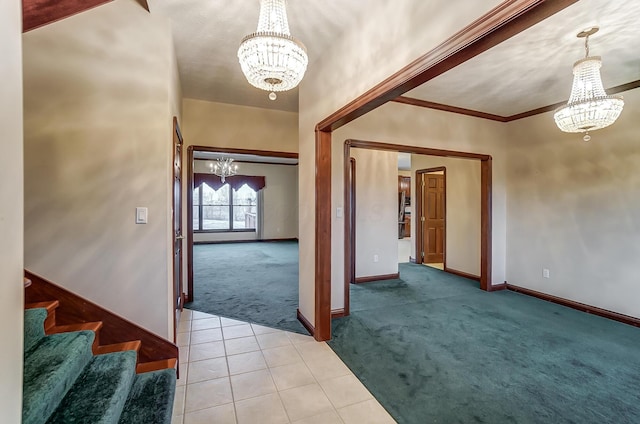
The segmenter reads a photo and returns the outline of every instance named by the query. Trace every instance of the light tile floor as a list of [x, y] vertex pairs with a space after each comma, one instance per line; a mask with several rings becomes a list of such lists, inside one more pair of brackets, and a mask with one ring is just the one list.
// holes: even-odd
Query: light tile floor
[[199, 424], [203, 423], [230, 424], [384, 424], [396, 423], [325, 342], [316, 342], [312, 337], [184, 309], [179, 325], [177, 340], [180, 350], [180, 379], [177, 381], [172, 424]]

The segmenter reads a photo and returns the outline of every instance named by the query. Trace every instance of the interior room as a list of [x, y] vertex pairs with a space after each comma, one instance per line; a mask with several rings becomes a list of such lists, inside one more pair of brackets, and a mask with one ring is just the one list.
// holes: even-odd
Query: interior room
[[[637, 423], [639, 414], [640, 313], [637, 258], [640, 254], [640, 150], [638, 146], [640, 2], [595, 0], [380, 1], [342, 0], [177, 1], [167, 0], [11, 0], [0, 3], [2, 145], [0, 199], [0, 334], [2, 338], [0, 408], [7, 423], [81, 422], [369, 424], [441, 422], [530, 423]], [[241, 276], [257, 287], [263, 281], [295, 281], [293, 290], [246, 290], [221, 298], [214, 287], [198, 292], [198, 276], [204, 273], [236, 290]], [[231, 155], [250, 183], [236, 187], [236, 217], [233, 193], [211, 169]], [[296, 164], [260, 164], [240, 155], [296, 159]], [[290, 66], [275, 76], [265, 63], [274, 58]], [[296, 245], [292, 252], [260, 251], [260, 247]], [[267, 192], [277, 188], [287, 193], [269, 206]], [[193, 310], [200, 299], [224, 309]], [[282, 315], [268, 302], [287, 303]], [[435, 204], [419, 202], [419, 196], [436, 198]], [[281, 169], [281, 178], [262, 166]]]

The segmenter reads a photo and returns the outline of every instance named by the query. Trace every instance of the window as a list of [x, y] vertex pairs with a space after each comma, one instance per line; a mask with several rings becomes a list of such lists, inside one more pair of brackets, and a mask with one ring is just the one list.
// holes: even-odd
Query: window
[[193, 225], [194, 231], [220, 231], [255, 231], [257, 220], [257, 192], [245, 185], [236, 190], [231, 189], [230, 185], [226, 184], [216, 190], [203, 183], [193, 191]]

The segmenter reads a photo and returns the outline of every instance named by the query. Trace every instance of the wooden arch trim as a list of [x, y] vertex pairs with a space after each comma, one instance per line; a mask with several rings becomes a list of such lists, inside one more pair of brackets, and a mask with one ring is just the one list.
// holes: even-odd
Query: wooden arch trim
[[[331, 186], [331, 148], [333, 131], [393, 99], [457, 66], [577, 2], [579, 0], [507, 0], [502, 3], [430, 51], [338, 110], [317, 124], [315, 130], [316, 191], [315, 196], [315, 324], [314, 338], [319, 341], [331, 339]], [[491, 157], [487, 159], [481, 169], [482, 178], [491, 181]], [[488, 268], [481, 271], [486, 275], [490, 275], [490, 251], [486, 251], [481, 260], [488, 264]], [[490, 207], [491, 195], [482, 190], [482, 208]], [[490, 231], [490, 227], [486, 228], [482, 225], [482, 231]]]

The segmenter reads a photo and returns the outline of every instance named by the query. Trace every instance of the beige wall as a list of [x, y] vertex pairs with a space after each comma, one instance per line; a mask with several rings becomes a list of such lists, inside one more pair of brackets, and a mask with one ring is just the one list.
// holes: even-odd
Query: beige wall
[[219, 103], [190, 99], [183, 99], [183, 133], [186, 145], [206, 146], [288, 152], [298, 152], [298, 113]]
[[[266, 185], [263, 191], [263, 203], [262, 207], [263, 217], [262, 239], [278, 239], [297, 238], [298, 230], [298, 194], [297, 177], [298, 171], [297, 166], [288, 165], [239, 163], [239, 174], [265, 176]], [[258, 238], [256, 232], [240, 232], [236, 233], [194, 233], [194, 241], [218, 241], [241, 240], [254, 240]], [[196, 160], [194, 166], [195, 172], [209, 173], [208, 161]]]
[[[412, 174], [419, 170], [444, 166], [446, 170], [446, 240], [445, 244], [446, 252], [446, 267], [452, 269], [480, 276], [480, 257], [481, 235], [480, 217], [481, 209], [480, 204], [481, 198], [480, 187], [480, 161], [419, 155], [413, 154], [412, 159]], [[411, 250], [411, 257], [416, 258], [415, 242], [419, 219], [415, 212], [411, 217], [411, 235], [412, 239]], [[412, 211], [417, 211], [416, 184], [420, 184], [413, 177], [411, 183]]]
[[[624, 92], [625, 107], [618, 121], [610, 127], [592, 133], [592, 140], [585, 144], [580, 135], [563, 133], [556, 128], [551, 112], [509, 123], [508, 180], [508, 246], [507, 282], [640, 318], [640, 295], [638, 259], [640, 255], [640, 155], [638, 124], [640, 113], [640, 89]], [[542, 278], [542, 268], [550, 269], [550, 279]]]
[[[315, 264], [315, 140], [314, 131], [316, 124], [361, 94], [431, 49], [501, 2], [497, 0], [489, 0], [481, 2], [454, 0], [445, 9], [437, 3], [417, 0], [401, 0], [392, 2], [379, 2], [368, 9], [368, 13], [348, 28], [331, 48], [311, 64], [300, 86], [299, 103], [299, 132], [300, 174], [299, 179], [300, 209], [300, 309], [304, 316], [313, 322], [315, 318], [314, 302]], [[341, 266], [338, 259], [332, 256], [332, 275], [340, 274], [333, 268]], [[341, 149], [344, 138], [334, 138], [333, 149]], [[453, 137], [459, 131], [452, 125], [449, 131]], [[340, 168], [342, 164], [333, 162], [333, 169]], [[406, 121], [402, 126], [413, 125], [413, 121]], [[336, 206], [334, 196], [333, 214]], [[449, 12], [456, 9], [455, 15]]]
[[[117, 0], [72, 17], [29, 32], [24, 35], [25, 121], [25, 263], [27, 268], [165, 337], [172, 333], [171, 303], [171, 190], [172, 116], [178, 103], [173, 46], [169, 25], [165, 19], [151, 15], [133, 0]], [[148, 207], [149, 224], [135, 224], [135, 210], [137, 206]]]
[[[397, 153], [362, 149], [351, 149], [351, 155], [356, 161], [356, 277], [366, 277], [382, 275], [398, 273], [398, 206]], [[378, 257], [376, 263], [374, 255]]]
[[0, 34], [2, 57], [0, 61], [0, 123], [3, 135], [0, 144], [1, 151], [0, 160], [0, 230], [3, 240], [0, 246], [0, 337], [2, 344], [0, 351], [0, 407], [3, 422], [19, 423], [22, 416], [23, 339], [23, 296], [24, 292], [22, 280], [23, 272], [23, 137], [21, 31], [22, 26], [21, 13], [21, 3], [17, 1], [0, 2]]

